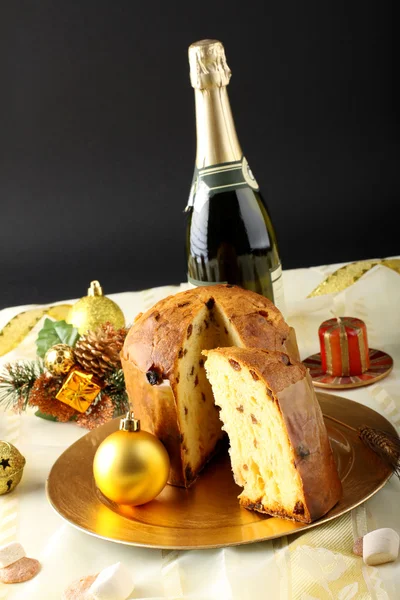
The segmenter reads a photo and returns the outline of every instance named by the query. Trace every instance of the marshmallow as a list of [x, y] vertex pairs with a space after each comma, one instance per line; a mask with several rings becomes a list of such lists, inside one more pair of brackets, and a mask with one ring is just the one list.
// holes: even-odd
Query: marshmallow
[[20, 543], [16, 542], [12, 542], [7, 544], [0, 547], [0, 568], [5, 568], [26, 556], [24, 549]]
[[130, 594], [133, 591], [134, 585], [133, 579], [129, 571], [119, 562], [104, 569], [99, 573], [89, 589], [89, 597], [95, 600], [125, 600]]
[[394, 561], [398, 557], [400, 538], [396, 531], [390, 528], [383, 528], [372, 531], [363, 537], [363, 560], [368, 565], [376, 565]]

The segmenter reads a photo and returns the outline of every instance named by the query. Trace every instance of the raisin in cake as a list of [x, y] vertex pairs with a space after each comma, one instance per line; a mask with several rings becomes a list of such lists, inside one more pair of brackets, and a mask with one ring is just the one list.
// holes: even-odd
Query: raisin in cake
[[205, 368], [212, 387], [216, 404], [221, 407], [220, 417], [229, 436], [231, 465], [236, 483], [244, 488], [239, 497], [241, 506], [262, 512], [308, 523], [321, 517], [335, 505], [341, 494], [341, 485], [319, 404], [308, 371], [301, 363], [292, 360], [284, 353], [245, 348], [219, 348], [203, 352], [207, 357]]
[[169, 454], [171, 462], [170, 483], [188, 487], [215, 451], [218, 443], [224, 435], [210, 385], [205, 374], [202, 350], [223, 346], [253, 347], [284, 351], [294, 358], [299, 358], [294, 330], [288, 326], [280, 312], [267, 298], [237, 286], [217, 285], [196, 288], [163, 299], [135, 321], [128, 334], [121, 355], [127, 391], [137, 418], [141, 420], [142, 428], [155, 434], [164, 444]]

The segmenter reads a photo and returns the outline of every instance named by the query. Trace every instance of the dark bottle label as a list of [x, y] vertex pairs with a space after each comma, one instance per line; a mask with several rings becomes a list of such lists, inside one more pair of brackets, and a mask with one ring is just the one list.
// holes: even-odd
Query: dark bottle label
[[193, 206], [196, 196], [200, 195], [200, 203], [202, 198], [211, 198], [215, 193], [249, 187], [258, 192], [259, 187], [244, 155], [241, 160], [233, 162], [214, 165], [199, 170], [195, 169], [192, 185], [186, 210]]

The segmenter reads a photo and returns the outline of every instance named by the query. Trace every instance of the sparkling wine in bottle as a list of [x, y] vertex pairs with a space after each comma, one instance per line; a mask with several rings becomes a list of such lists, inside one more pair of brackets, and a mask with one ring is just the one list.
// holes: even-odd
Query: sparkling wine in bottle
[[265, 203], [260, 193], [259, 188], [240, 146], [236, 132], [229, 101], [227, 87], [232, 73], [227, 65], [223, 44], [216, 40], [202, 40], [189, 46], [190, 77], [195, 93], [197, 144], [196, 162], [192, 186], [186, 211], [188, 215], [186, 242], [188, 281], [195, 286], [222, 283], [231, 283], [252, 290], [269, 298], [283, 311], [284, 307], [282, 272], [275, 231]]

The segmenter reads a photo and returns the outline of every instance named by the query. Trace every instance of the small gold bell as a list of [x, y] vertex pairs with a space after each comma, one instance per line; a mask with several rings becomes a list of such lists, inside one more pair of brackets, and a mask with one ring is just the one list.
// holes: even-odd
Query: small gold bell
[[25, 459], [15, 446], [8, 442], [4, 441], [0, 441], [0, 495], [1, 495], [11, 492], [19, 483], [22, 477], [23, 471], [25, 464]]

